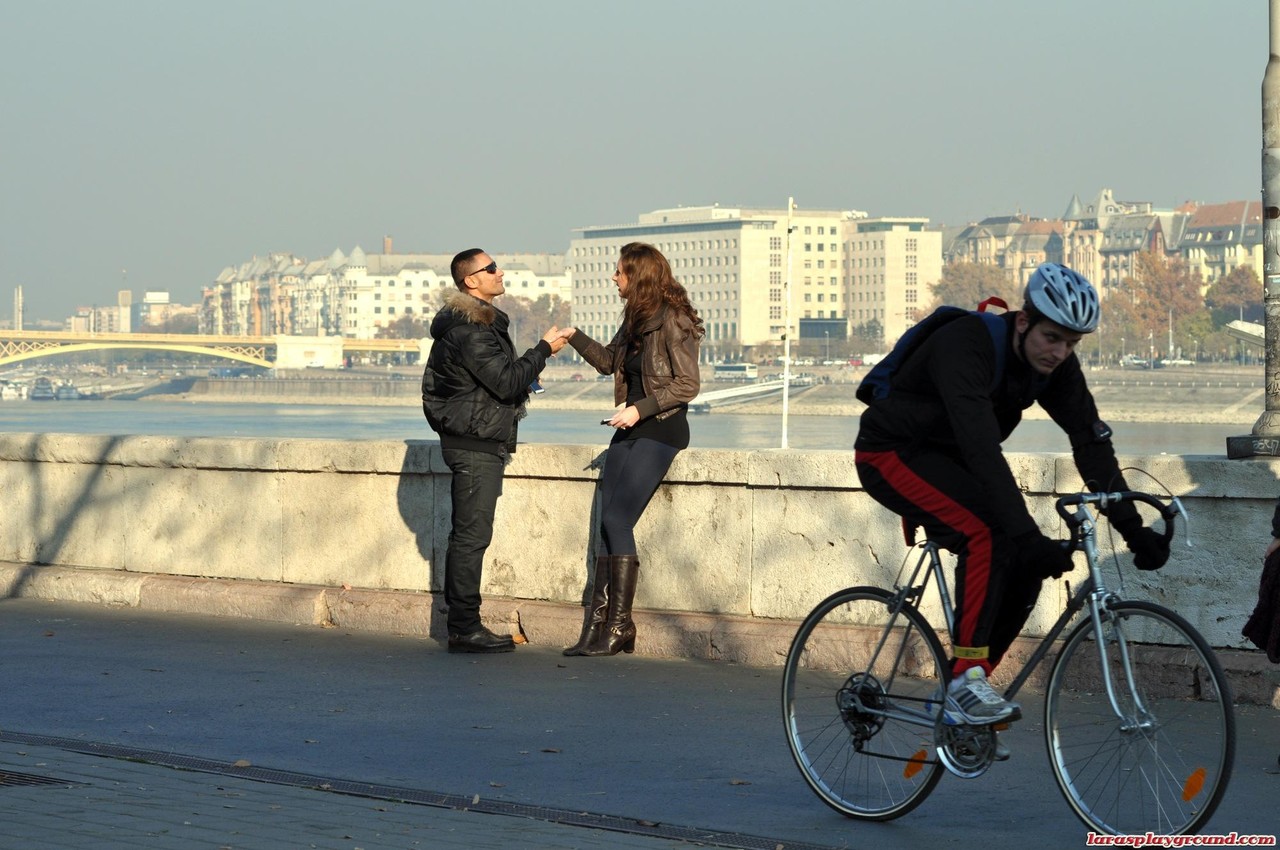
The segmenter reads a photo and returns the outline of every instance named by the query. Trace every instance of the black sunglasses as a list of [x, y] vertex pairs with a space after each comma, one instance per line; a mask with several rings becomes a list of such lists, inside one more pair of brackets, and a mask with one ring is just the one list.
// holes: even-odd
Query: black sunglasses
[[497, 274], [498, 266], [495, 260], [489, 264], [481, 267], [472, 272], [473, 275], [483, 272], [490, 274]]

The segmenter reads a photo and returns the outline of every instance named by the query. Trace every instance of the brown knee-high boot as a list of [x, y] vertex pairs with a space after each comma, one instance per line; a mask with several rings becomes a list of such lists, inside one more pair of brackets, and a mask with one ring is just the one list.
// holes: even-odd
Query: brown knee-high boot
[[592, 595], [589, 605], [585, 608], [583, 628], [577, 643], [563, 650], [563, 655], [568, 656], [582, 655], [583, 651], [596, 642], [604, 629], [607, 616], [608, 593], [610, 581], [610, 564], [608, 555], [598, 555], [596, 559], [592, 584]]
[[597, 641], [580, 653], [585, 656], [615, 655], [620, 651], [628, 653], [634, 652], [636, 629], [631, 617], [632, 605], [637, 585], [639, 562], [636, 555], [610, 556], [610, 580], [607, 622]]

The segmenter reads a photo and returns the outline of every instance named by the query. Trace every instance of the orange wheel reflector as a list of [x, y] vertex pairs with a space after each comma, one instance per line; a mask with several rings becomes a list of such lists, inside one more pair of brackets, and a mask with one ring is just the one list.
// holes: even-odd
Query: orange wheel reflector
[[1184, 784], [1182, 792], [1182, 798], [1184, 802], [1190, 801], [1195, 797], [1200, 794], [1203, 789], [1206, 777], [1206, 770], [1202, 766], [1191, 773]]
[[925, 750], [921, 749], [915, 754], [911, 758], [904, 769], [904, 778], [911, 779], [923, 769], [927, 757]]

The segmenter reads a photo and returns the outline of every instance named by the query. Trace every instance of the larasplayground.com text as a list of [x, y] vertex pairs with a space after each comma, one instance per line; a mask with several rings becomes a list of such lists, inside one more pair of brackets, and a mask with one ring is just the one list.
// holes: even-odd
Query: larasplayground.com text
[[1212, 846], [1239, 847], [1267, 847], [1276, 845], [1277, 839], [1275, 835], [1244, 835], [1233, 832], [1228, 834], [1206, 835], [1161, 835], [1153, 833], [1124, 835], [1106, 835], [1090, 832], [1085, 843], [1089, 846], [1174, 848]]

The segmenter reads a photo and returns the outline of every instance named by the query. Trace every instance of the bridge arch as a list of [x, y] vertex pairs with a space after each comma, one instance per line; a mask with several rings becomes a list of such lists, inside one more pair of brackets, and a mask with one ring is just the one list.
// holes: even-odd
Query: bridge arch
[[219, 347], [192, 344], [113, 341], [111, 342], [55, 343], [16, 351], [7, 351], [0, 355], [0, 366], [8, 365], [33, 359], [77, 352], [113, 349], [126, 349], [155, 351], [162, 350], [222, 358], [265, 368], [274, 368], [274, 362], [266, 358], [265, 346]]

